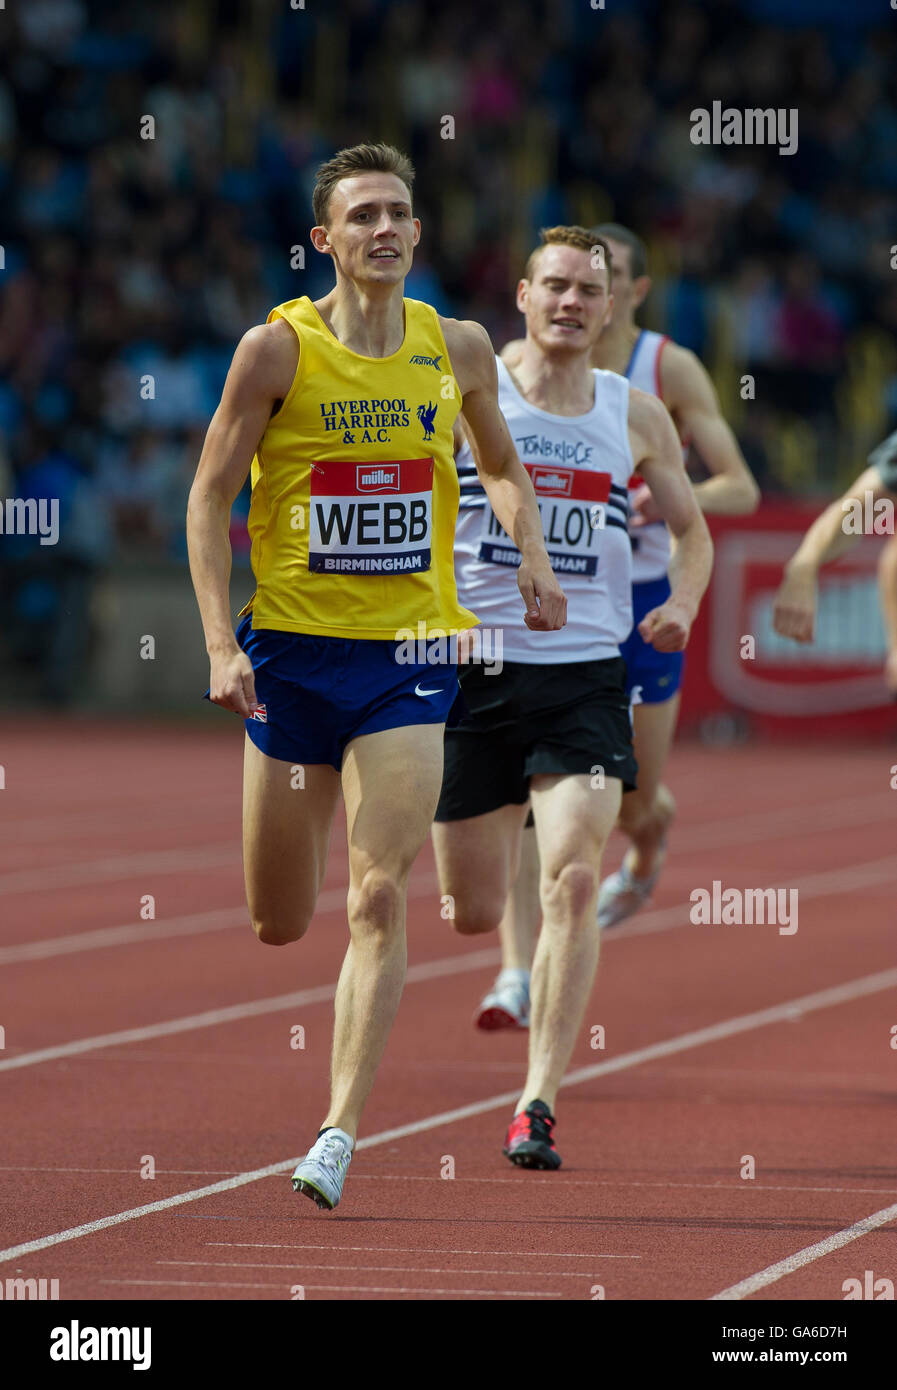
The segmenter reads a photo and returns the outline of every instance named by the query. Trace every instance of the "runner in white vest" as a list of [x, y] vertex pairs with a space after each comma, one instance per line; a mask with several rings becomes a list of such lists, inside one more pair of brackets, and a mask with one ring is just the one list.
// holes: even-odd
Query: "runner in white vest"
[[[665, 856], [667, 835], [676, 810], [673, 797], [661, 781], [678, 717], [683, 666], [682, 653], [658, 652], [637, 630], [642, 617], [669, 594], [670, 536], [644, 479], [635, 476], [630, 487], [630, 531], [633, 547], [633, 632], [620, 647], [627, 666], [627, 692], [633, 702], [634, 748], [639, 769], [638, 790], [623, 800], [619, 825], [632, 842], [620, 869], [601, 884], [598, 924], [612, 927], [637, 911], [653, 894]], [[592, 354], [592, 365], [624, 374], [631, 384], [661, 399], [671, 414], [685, 451], [693, 450], [710, 476], [693, 486], [698, 505], [706, 514], [746, 515], [757, 508], [760, 493], [731, 430], [723, 418], [711, 379], [696, 355], [661, 334], [639, 328], [634, 317], [651, 288], [644, 243], [628, 228], [607, 222], [594, 230], [608, 244], [613, 260], [613, 313]], [[520, 873], [500, 928], [504, 965], [492, 991], [484, 998], [474, 1020], [482, 1027], [525, 1026], [530, 963], [539, 921], [537, 907], [538, 864], [531, 831], [526, 831]], [[522, 350], [522, 340], [507, 344], [501, 356], [512, 369]]]
[[[520, 620], [516, 568], [519, 552], [497, 521], [479, 479], [470, 444], [465, 439], [455, 456], [461, 492], [455, 542], [456, 581], [478, 605], [474, 610], [486, 630], [500, 632], [504, 660], [541, 664], [618, 658], [619, 646], [631, 629], [631, 549], [628, 537], [628, 485], [633, 466], [628, 430], [629, 384], [613, 372], [595, 371], [594, 401], [587, 413], [560, 417], [528, 402], [505, 364], [497, 358], [499, 406], [520, 457], [531, 477], [541, 513], [547, 551], [568, 596], [568, 625], [552, 634], [538, 633], [538, 642]], [[577, 608], [571, 608], [569, 594], [578, 595]]]
[[641, 633], [660, 651], [682, 650], [709, 577], [713, 546], [686, 476], [673, 422], [661, 404], [614, 373], [590, 368], [590, 352], [611, 310], [607, 247], [584, 228], [554, 228], [544, 232], [518, 287], [517, 304], [526, 317], [527, 336], [517, 368], [498, 365], [500, 409], [538, 498], [547, 553], [568, 597], [566, 629], [542, 634], [543, 651], [520, 620], [515, 577], [516, 551], [498, 524], [477, 479], [473, 454], [463, 448], [457, 456], [462, 510], [456, 537], [455, 568], [460, 602], [473, 605], [489, 635], [488, 651], [503, 658], [500, 671], [475, 662], [458, 673], [469, 714], [446, 732], [444, 781], [433, 831], [441, 891], [451, 899], [455, 929], [468, 935], [496, 928], [517, 873], [522, 829], [530, 798], [542, 868], [538, 894], [544, 920], [534, 960], [529, 1069], [502, 1151], [516, 1165], [552, 1169], [561, 1165], [552, 1137], [556, 1093], [577, 1041], [596, 971], [600, 931], [595, 916], [603, 848], [619, 812], [622, 792], [632, 790], [636, 773], [621, 643], [631, 628], [631, 552], [626, 529], [626, 484], [636, 466], [650, 482], [658, 505], [677, 538], [672, 593], [640, 621]]

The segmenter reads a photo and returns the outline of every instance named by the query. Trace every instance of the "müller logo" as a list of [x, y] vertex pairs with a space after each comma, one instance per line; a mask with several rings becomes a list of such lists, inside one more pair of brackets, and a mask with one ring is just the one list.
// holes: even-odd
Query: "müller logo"
[[533, 468], [532, 476], [533, 486], [541, 492], [564, 496], [571, 496], [573, 476], [572, 471], [541, 468]]
[[358, 466], [356, 470], [357, 487], [359, 491], [370, 492], [382, 492], [386, 491], [398, 493], [400, 489], [399, 484], [399, 466], [372, 468], [368, 466]]

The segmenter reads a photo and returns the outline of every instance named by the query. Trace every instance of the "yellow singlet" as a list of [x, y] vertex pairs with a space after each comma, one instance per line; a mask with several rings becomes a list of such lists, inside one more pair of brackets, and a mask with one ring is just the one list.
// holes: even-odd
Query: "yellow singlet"
[[256, 592], [239, 616], [252, 611], [252, 627], [337, 637], [395, 640], [398, 629], [413, 629], [415, 636], [461, 629], [477, 623], [475, 616], [459, 605], [454, 578], [453, 549], [459, 492], [451, 428], [462, 402], [435, 310], [423, 302], [404, 298], [405, 338], [399, 350], [385, 358], [364, 357], [339, 344], [307, 296], [274, 307], [267, 320], [284, 317], [297, 333], [301, 348], [295, 379], [279, 411], [268, 424], [251, 467], [252, 496], [248, 524]]

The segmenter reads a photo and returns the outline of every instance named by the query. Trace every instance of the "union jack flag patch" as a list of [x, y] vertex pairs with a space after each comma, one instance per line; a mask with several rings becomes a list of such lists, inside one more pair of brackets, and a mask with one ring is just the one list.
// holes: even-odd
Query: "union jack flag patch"
[[252, 715], [251, 718], [259, 722], [267, 723], [267, 715], [266, 704], [259, 704]]

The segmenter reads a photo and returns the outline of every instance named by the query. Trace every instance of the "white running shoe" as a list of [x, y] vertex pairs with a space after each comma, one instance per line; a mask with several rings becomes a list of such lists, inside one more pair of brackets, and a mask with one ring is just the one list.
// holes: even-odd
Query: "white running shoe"
[[339, 1203], [346, 1174], [351, 1159], [354, 1142], [346, 1132], [334, 1127], [326, 1130], [317, 1140], [304, 1160], [297, 1165], [291, 1179], [294, 1190], [310, 1197], [318, 1207], [327, 1210], [333, 1210]]
[[488, 1031], [504, 1029], [529, 1029], [530, 1015], [529, 974], [522, 970], [510, 970], [500, 972], [491, 991], [482, 999], [474, 1015], [474, 1024], [477, 1028]]
[[622, 922], [642, 908], [652, 895], [660, 873], [660, 868], [648, 878], [636, 878], [631, 874], [624, 861], [619, 870], [607, 878], [600, 886], [597, 907], [597, 922], [600, 927], [612, 927]]

